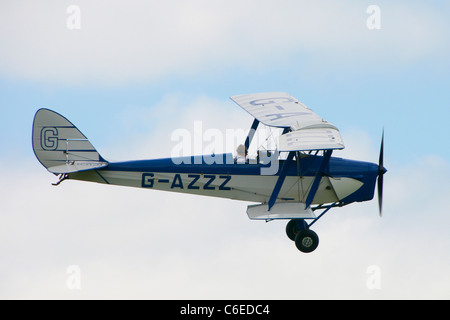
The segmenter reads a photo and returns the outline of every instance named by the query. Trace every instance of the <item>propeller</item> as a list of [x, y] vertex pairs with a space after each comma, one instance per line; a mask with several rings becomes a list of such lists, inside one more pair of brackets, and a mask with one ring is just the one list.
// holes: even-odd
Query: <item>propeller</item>
[[380, 218], [382, 215], [382, 210], [383, 190], [383, 176], [386, 172], [387, 171], [384, 167], [383, 163], [384, 153], [384, 130], [383, 128], [382, 137], [380, 151], [379, 159], [378, 174], [378, 179], [377, 183], [378, 187], [378, 194], [379, 212]]

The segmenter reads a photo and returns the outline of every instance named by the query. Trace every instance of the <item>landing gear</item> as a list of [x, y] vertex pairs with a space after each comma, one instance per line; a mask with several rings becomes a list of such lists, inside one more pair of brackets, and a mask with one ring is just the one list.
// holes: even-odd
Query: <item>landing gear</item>
[[289, 221], [286, 227], [286, 233], [289, 239], [293, 241], [295, 241], [296, 236], [300, 230], [307, 229], [308, 227], [305, 221], [300, 219], [294, 219]]
[[317, 248], [319, 243], [319, 239], [317, 235], [314, 231], [310, 230], [308, 224], [302, 219], [294, 219], [289, 221], [286, 227], [286, 231], [287, 235], [291, 240], [295, 242], [297, 249], [304, 253], [308, 253], [312, 252]]
[[319, 239], [317, 235], [314, 231], [308, 229], [304, 229], [304, 230], [299, 231], [295, 239], [295, 244], [298, 249], [299, 250], [304, 253], [308, 253], [312, 252], [317, 248], [319, 243]]

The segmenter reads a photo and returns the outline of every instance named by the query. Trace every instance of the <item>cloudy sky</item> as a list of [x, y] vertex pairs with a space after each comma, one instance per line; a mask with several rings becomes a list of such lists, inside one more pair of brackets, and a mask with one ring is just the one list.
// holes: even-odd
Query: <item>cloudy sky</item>
[[[448, 124], [450, 99], [450, 41], [448, 37], [450, 6], [446, 1], [268, 1], [118, 1], [1, 1], [0, 6], [0, 132], [2, 139], [0, 151], [0, 299], [105, 298], [172, 299], [396, 299], [450, 299], [450, 270], [449, 203], [450, 156]], [[320, 237], [320, 247], [312, 254], [300, 254], [285, 234], [285, 221], [259, 222], [247, 220], [245, 202], [67, 181], [58, 187], [50, 186], [57, 179], [45, 170], [34, 157], [31, 146], [31, 127], [35, 111], [44, 106], [63, 114], [78, 126], [105, 158], [118, 160], [168, 157], [174, 145], [170, 135], [178, 128], [193, 129], [195, 121], [202, 121], [203, 129], [246, 129], [251, 125], [252, 118], [228, 99], [232, 95], [268, 91], [287, 91], [340, 129], [347, 148], [335, 155], [376, 162], [383, 125], [385, 129], [385, 198], [383, 218], [378, 217], [376, 200], [333, 210], [313, 227]], [[376, 4], [377, 12], [367, 9]]]

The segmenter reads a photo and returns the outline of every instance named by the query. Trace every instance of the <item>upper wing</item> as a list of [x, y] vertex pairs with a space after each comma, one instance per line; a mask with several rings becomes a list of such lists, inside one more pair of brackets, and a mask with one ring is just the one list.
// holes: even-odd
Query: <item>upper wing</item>
[[232, 96], [231, 99], [258, 120], [267, 126], [278, 127], [290, 127], [293, 131], [311, 123], [323, 122], [322, 118], [315, 114], [315, 113], [293, 97], [285, 93], [279, 92], [274, 92], [270, 93], [264, 93], [248, 94]]
[[279, 145], [279, 151], [299, 151], [312, 150], [343, 149], [344, 145], [343, 141], [337, 128], [330, 123], [324, 120], [310, 109], [293, 97], [286, 93], [278, 92], [264, 93], [248, 94], [232, 96], [231, 99], [259, 121], [268, 126], [284, 128], [290, 128], [291, 132], [285, 134], [280, 136]]

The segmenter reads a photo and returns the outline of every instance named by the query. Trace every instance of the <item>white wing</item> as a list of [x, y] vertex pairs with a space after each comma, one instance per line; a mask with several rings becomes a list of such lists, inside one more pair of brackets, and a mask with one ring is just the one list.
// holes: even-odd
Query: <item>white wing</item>
[[290, 132], [280, 136], [279, 141], [279, 151], [301, 151], [316, 150], [339, 149], [344, 149], [344, 143], [338, 130], [331, 128], [309, 128]]
[[314, 150], [337, 149], [344, 149], [343, 141], [337, 128], [317, 115], [310, 109], [293, 97], [286, 93], [278, 92], [273, 92], [269, 93], [246, 94], [233, 96], [230, 98], [260, 122], [268, 126], [284, 128], [290, 128], [292, 131], [281, 136], [279, 142], [279, 151], [297, 151]]

